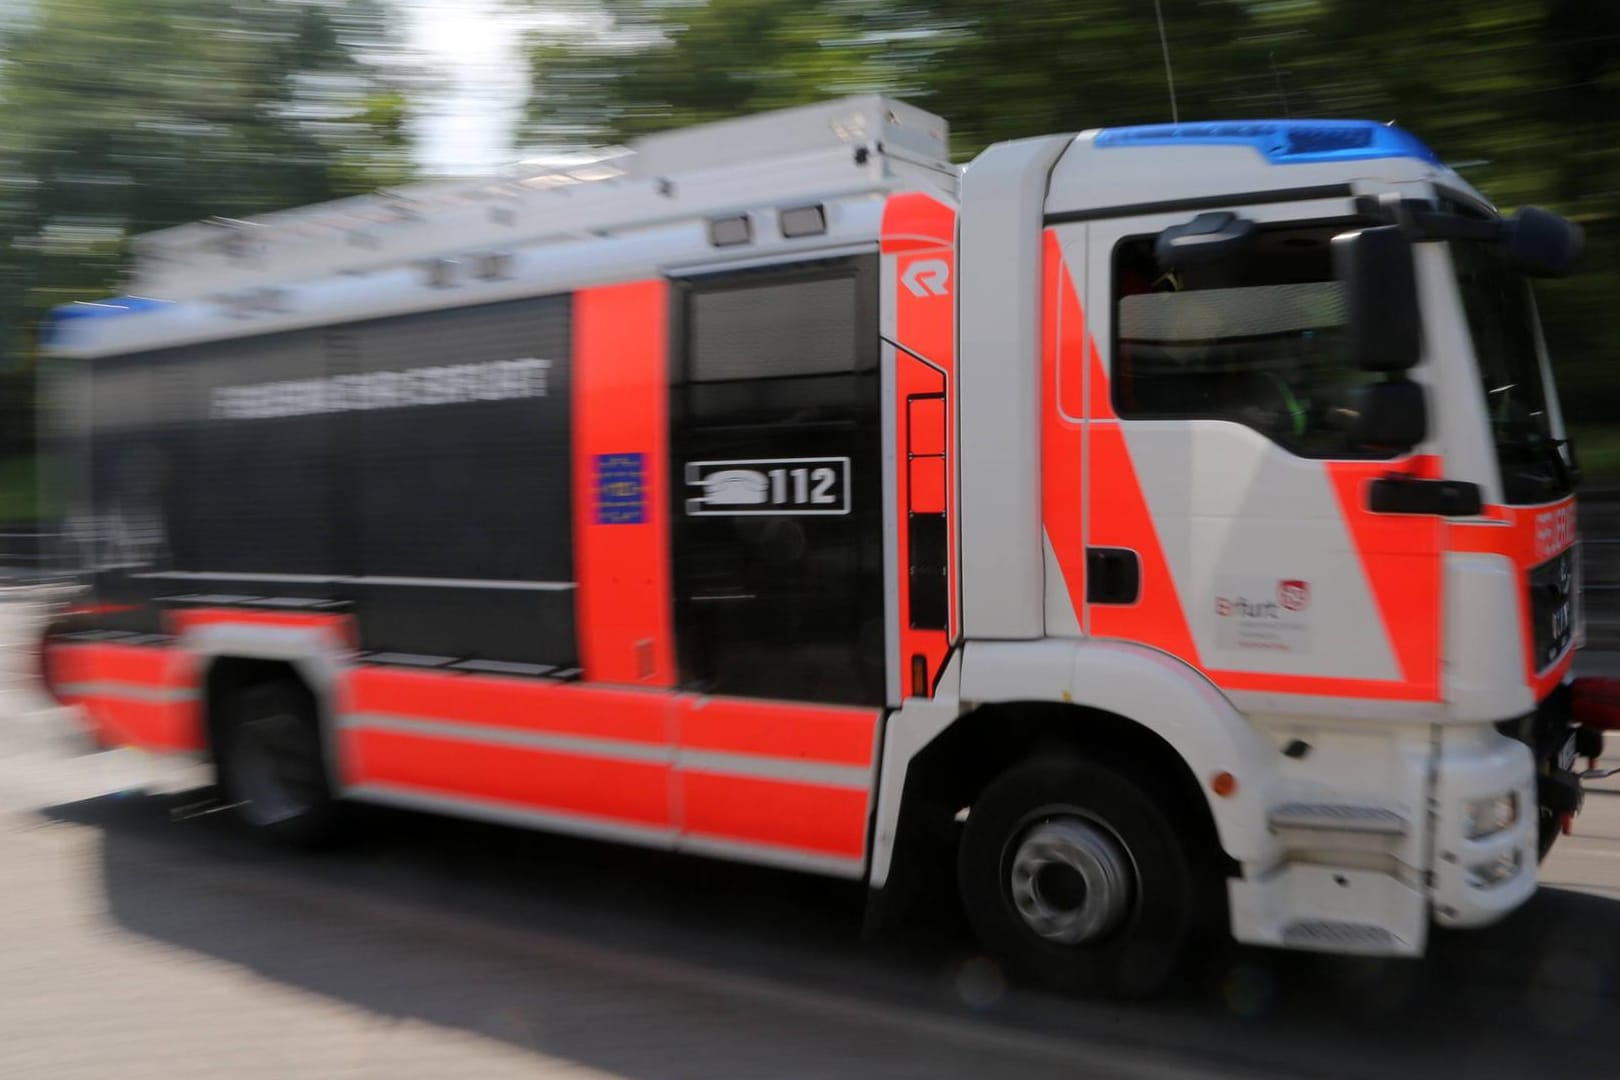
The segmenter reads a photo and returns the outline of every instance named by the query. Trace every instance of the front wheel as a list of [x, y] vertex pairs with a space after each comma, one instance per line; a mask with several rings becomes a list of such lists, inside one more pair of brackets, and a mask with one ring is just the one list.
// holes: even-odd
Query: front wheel
[[967, 916], [984, 947], [1014, 976], [1060, 989], [1118, 998], [1140, 998], [1163, 988], [1183, 956], [1195, 923], [1196, 880], [1188, 854], [1162, 807], [1139, 786], [1118, 773], [1086, 760], [1066, 758], [1017, 765], [991, 784], [970, 809], [959, 853], [959, 884]]

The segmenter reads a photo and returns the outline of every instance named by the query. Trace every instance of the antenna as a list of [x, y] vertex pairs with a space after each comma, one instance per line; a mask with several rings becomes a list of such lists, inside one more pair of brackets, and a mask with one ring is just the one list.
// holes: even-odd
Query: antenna
[[1173, 123], [1179, 123], [1179, 120], [1173, 74], [1160, 0], [1154, 0], [1154, 4], [1168, 85]]
[[1275, 51], [1271, 50], [1269, 54], [1269, 60], [1278, 94], [1284, 111], [1285, 118], [1291, 118], [1291, 108], [1281, 75], [1276, 62]]

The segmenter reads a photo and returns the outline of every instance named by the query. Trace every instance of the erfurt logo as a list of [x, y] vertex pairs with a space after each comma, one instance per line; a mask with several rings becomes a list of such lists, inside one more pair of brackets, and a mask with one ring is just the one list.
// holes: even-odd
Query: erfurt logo
[[1252, 601], [1243, 597], [1224, 597], [1216, 596], [1215, 601], [1216, 615], [1223, 618], [1234, 617], [1257, 619], [1281, 619], [1281, 608], [1278, 603], [1270, 601]]
[[1574, 542], [1576, 530], [1576, 516], [1573, 504], [1567, 504], [1553, 510], [1536, 515], [1534, 523], [1536, 553], [1538, 562], [1557, 554]]
[[1278, 579], [1263, 575], [1222, 575], [1216, 582], [1214, 637], [1215, 650], [1254, 654], [1259, 652], [1304, 654], [1310, 652], [1310, 624], [1311, 582], [1303, 579]]

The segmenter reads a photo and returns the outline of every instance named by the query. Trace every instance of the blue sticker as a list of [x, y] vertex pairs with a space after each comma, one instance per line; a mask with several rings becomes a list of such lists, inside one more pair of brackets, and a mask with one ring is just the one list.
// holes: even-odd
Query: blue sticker
[[595, 523], [601, 525], [624, 524], [642, 524], [645, 520], [645, 455], [641, 453], [595, 455], [596, 492]]

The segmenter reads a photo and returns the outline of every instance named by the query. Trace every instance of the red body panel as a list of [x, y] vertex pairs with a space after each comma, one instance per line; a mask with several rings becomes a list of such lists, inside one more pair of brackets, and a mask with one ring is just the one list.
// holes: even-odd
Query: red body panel
[[[1510, 559], [1521, 578], [1531, 569], [1559, 555], [1576, 541], [1575, 499], [1570, 497], [1549, 505], [1526, 507], [1486, 507], [1491, 523], [1449, 523], [1445, 528], [1445, 544], [1448, 551], [1496, 554]], [[1538, 670], [1533, 653], [1534, 634], [1527, 590], [1521, 587], [1517, 592], [1526, 678], [1538, 701], [1553, 690], [1571, 670], [1574, 654], [1572, 649], [1545, 671]]]
[[[899, 601], [899, 656], [893, 660], [901, 671], [902, 696], [913, 695], [913, 657], [923, 657], [925, 686], [921, 696], [928, 696], [956, 637], [958, 623], [956, 570], [954, 405], [955, 325], [955, 210], [936, 199], [918, 192], [894, 196], [887, 202], [882, 227], [881, 251], [893, 259], [896, 345], [896, 449], [903, 466], [897, 470]], [[914, 628], [905, 569], [912, 564], [907, 517], [912, 513], [946, 513], [950, 549], [949, 630]]]
[[[573, 427], [574, 431], [574, 514], [578, 639], [584, 676], [591, 681], [668, 687], [674, 684], [669, 543], [667, 332], [669, 302], [667, 286], [659, 280], [581, 290], [575, 294]], [[642, 465], [640, 521], [612, 521], [599, 514], [598, 456], [637, 455]]]
[[340, 708], [346, 714], [380, 714], [540, 733], [580, 736], [662, 746], [668, 739], [672, 702], [669, 694], [490, 676], [407, 671], [369, 666], [351, 672]]
[[391, 731], [363, 730], [349, 733], [360, 764], [352, 782], [360, 784], [380, 782], [425, 794], [469, 796], [515, 807], [582, 815], [624, 823], [668, 827], [671, 823], [667, 791], [668, 765], [638, 762]]

